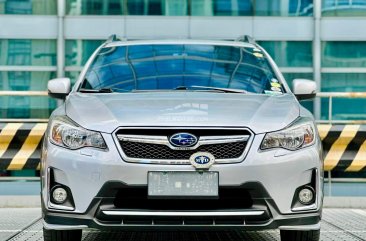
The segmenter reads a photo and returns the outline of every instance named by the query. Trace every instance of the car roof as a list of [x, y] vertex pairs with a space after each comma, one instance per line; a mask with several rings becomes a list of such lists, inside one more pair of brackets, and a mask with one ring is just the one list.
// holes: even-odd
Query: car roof
[[247, 47], [256, 48], [257, 46], [253, 44], [246, 42], [237, 41], [223, 40], [208, 40], [186, 39], [165, 39], [163, 40], [127, 40], [123, 41], [121, 40], [110, 42], [111, 43], [107, 43], [102, 47], [116, 47], [121, 46], [142, 45], [148, 45], [169, 44], [167, 45], [174, 44], [181, 44], [202, 45], [211, 45], [226, 46], [243, 47]]

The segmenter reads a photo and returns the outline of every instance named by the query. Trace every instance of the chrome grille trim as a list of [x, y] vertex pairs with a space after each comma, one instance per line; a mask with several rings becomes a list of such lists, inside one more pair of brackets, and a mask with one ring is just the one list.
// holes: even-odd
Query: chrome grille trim
[[[161, 127], [121, 127], [116, 129], [112, 135], [115, 141], [117, 147], [123, 160], [129, 163], [150, 164], [177, 165], [191, 165], [190, 161], [185, 159], [181, 160], [176, 159], [172, 160], [166, 159], [152, 159], [132, 158], [127, 156], [124, 152], [121, 146], [120, 141], [124, 140], [125, 142], [127, 139], [130, 141], [134, 140], [136, 142], [148, 143], [147, 139], [156, 143], [149, 142], [152, 144], [163, 144], [167, 141], [169, 146], [174, 150], [175, 147], [170, 144], [167, 136], [138, 135], [134, 135], [116, 134], [119, 130], [128, 129], [161, 129]], [[201, 136], [199, 140], [195, 146], [191, 147], [187, 147], [175, 149], [176, 150], [192, 150], [192, 148], [196, 148], [207, 143], [203, 143], [203, 141], [211, 142], [210, 144], [214, 144], [227, 143], [235, 142], [246, 141], [246, 146], [241, 156], [237, 158], [223, 159], [216, 159], [214, 164], [225, 164], [238, 163], [242, 162], [245, 158], [250, 148], [254, 138], [254, 134], [250, 129], [246, 128], [234, 128], [212, 127], [202, 128], [204, 127], [165, 127], [174, 130], [178, 132], [182, 130], [186, 131], [187, 129], [212, 130], [222, 129], [225, 130], [244, 130], [250, 133], [250, 135], [240, 135], [218, 136]], [[221, 141], [218, 143], [212, 142], [213, 141]]]
[[227, 143], [240, 142], [248, 141], [250, 137], [249, 135], [223, 136], [201, 136], [195, 146], [189, 147], [176, 147], [170, 144], [170, 143], [167, 136], [157, 136], [135, 135], [117, 135], [117, 138], [121, 141], [125, 141], [142, 143], [155, 144], [165, 145], [174, 150], [194, 150], [198, 148], [198, 147], [202, 145]]

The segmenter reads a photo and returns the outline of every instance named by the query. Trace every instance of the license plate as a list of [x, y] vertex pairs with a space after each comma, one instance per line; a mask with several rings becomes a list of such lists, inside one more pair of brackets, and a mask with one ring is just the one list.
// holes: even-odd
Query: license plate
[[182, 172], [169, 171], [165, 172], [148, 172], [148, 193], [149, 197], [158, 197], [181, 198], [192, 197], [209, 198], [213, 198], [218, 197], [219, 176], [218, 172]]

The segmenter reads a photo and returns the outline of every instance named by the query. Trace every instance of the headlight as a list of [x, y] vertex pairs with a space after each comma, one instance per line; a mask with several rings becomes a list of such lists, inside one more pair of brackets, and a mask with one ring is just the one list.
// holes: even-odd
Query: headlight
[[277, 132], [267, 133], [265, 137], [262, 142], [261, 147], [262, 150], [274, 148], [282, 148], [290, 150], [295, 150], [309, 146], [313, 144], [315, 140], [315, 134], [314, 127], [312, 123], [303, 123]]
[[90, 131], [78, 126], [65, 118], [62, 118], [53, 120], [50, 130], [50, 135], [51, 142], [57, 145], [65, 147], [73, 150], [78, 149], [84, 147], [93, 147], [102, 149], [106, 149], [106, 145], [103, 138], [99, 132]]

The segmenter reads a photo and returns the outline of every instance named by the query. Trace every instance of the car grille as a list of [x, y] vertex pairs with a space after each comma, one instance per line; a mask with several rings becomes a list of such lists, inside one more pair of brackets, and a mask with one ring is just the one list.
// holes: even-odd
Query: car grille
[[[216, 199], [202, 199], [196, 198], [196, 202], [192, 202], [191, 198], [170, 199], [165, 197], [152, 199], [148, 197], [148, 192], [147, 187], [132, 187], [127, 188], [120, 188], [117, 192], [114, 201], [114, 207], [125, 210], [144, 210], [185, 211], [189, 211], [229, 210], [244, 209], [251, 208], [253, 204], [252, 198], [248, 190], [240, 187], [219, 187], [219, 197]], [[206, 205], [196, 205], [202, 201]]]
[[127, 156], [132, 158], [151, 159], [166, 159], [181, 160], [185, 160], [189, 159], [191, 155], [199, 151], [211, 153], [216, 159], [226, 159], [239, 158], [243, 153], [246, 146], [246, 142], [239, 142], [227, 143], [204, 145], [200, 146], [194, 150], [174, 150], [164, 145], [144, 143], [131, 142], [125, 141], [121, 141], [121, 146], [124, 152]]
[[[108, 225], [147, 225], [151, 226], [158, 225], [169, 226], [174, 225], [178, 226], [193, 225], [206, 225], [210, 226], [231, 225], [239, 226], [255, 224], [265, 224], [271, 219], [271, 215], [266, 204], [265, 198], [252, 198], [252, 195], [258, 196], [259, 189], [251, 187], [249, 189], [243, 186], [227, 187], [219, 187], [219, 197], [216, 199], [201, 199], [197, 198], [194, 202], [191, 198], [171, 199], [165, 197], [160, 199], [152, 199], [148, 197], [148, 191], [146, 186], [134, 186], [136, 187], [126, 186], [122, 187], [112, 186], [115, 193], [113, 197], [102, 200], [96, 214], [96, 218], [100, 223]], [[103, 211], [113, 211], [162, 212], [160, 213], [178, 212], [182, 213], [187, 212], [222, 212], [227, 212], [226, 216], [205, 215], [201, 216], [179, 216], [179, 214], [172, 216], [159, 216], [157, 213], [156, 216], [145, 216], [139, 215], [137, 216], [125, 215], [110, 216], [103, 213]], [[243, 211], [258, 211], [259, 209], [265, 212], [259, 216], [232, 215], [232, 213]]]
[[[242, 161], [249, 146], [248, 144], [251, 139], [251, 132], [245, 129], [227, 129], [223, 128], [215, 129], [204, 128], [200, 129], [185, 129], [163, 128], [158, 129], [150, 128], [132, 129], [128, 128], [124, 129], [120, 128], [116, 133], [123, 159], [128, 162], [147, 163], [182, 164], [190, 164], [189, 158], [195, 153], [200, 152], [207, 152], [213, 155], [216, 163], [234, 163]], [[198, 141], [194, 146], [188, 147], [176, 147], [169, 142], [169, 138], [178, 133], [189, 133], [197, 137]]]

